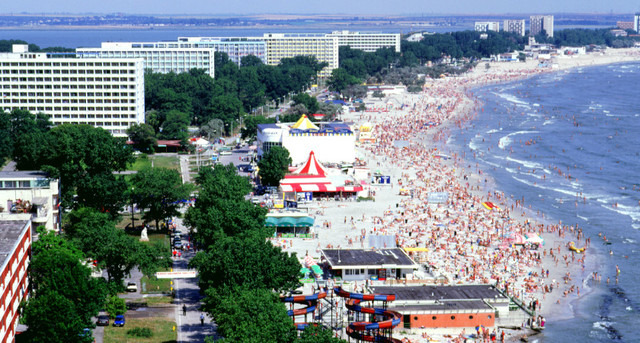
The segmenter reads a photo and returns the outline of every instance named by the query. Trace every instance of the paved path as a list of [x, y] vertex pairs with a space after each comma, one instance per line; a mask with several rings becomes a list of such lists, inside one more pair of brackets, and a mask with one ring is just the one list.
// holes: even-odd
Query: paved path
[[[175, 311], [175, 317], [178, 329], [178, 343], [187, 342], [203, 342], [206, 336], [216, 336], [216, 325], [206, 313], [200, 311], [201, 301], [201, 297], [197, 283], [197, 279], [174, 279], [174, 289], [176, 294], [174, 302], [176, 304]], [[187, 270], [188, 261], [194, 256], [193, 251], [185, 251], [181, 258], [174, 261], [174, 271]], [[178, 229], [182, 234], [182, 241], [188, 243], [187, 230], [182, 224], [182, 219], [176, 219]], [[204, 325], [201, 325], [200, 314], [205, 314], [205, 320]], [[185, 316], [183, 312], [183, 306], [186, 306], [187, 312]]]

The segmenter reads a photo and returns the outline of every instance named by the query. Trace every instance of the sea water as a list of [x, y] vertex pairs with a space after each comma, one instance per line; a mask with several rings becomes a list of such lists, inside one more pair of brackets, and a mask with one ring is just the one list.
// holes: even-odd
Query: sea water
[[[640, 324], [640, 286], [637, 281], [640, 268], [640, 129], [640, 62], [581, 68], [545, 74], [521, 81], [484, 87], [475, 91], [483, 107], [477, 118], [462, 130], [456, 131], [448, 142], [449, 148], [464, 154], [469, 164], [476, 164], [494, 179], [497, 189], [519, 200], [523, 198], [534, 214], [538, 212], [551, 222], [579, 226], [591, 241], [588, 258], [599, 260], [595, 268], [603, 279], [598, 285], [589, 280], [590, 269], [572, 277], [575, 283], [580, 283], [581, 293], [591, 293], [587, 296], [569, 301], [573, 317], [550, 321], [543, 335], [534, 337], [540, 342], [587, 341], [602, 341], [637, 342]], [[621, 269], [619, 284], [615, 282], [615, 265]], [[603, 233], [611, 244], [605, 245], [598, 233]]]

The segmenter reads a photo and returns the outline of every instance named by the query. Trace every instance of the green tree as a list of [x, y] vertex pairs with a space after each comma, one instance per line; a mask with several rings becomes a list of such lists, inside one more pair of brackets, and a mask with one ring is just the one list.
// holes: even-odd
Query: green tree
[[258, 164], [259, 170], [259, 174], [262, 184], [272, 186], [277, 186], [282, 178], [283, 179], [288, 170], [288, 166], [292, 163], [292, 160], [287, 149], [283, 147], [275, 146], [270, 148], [268, 152], [264, 154]]
[[279, 301], [278, 296], [269, 290], [257, 289], [246, 289], [230, 294], [222, 294], [208, 291], [205, 300], [205, 306], [212, 309], [207, 311], [216, 318], [216, 322], [219, 326], [218, 331], [224, 338], [223, 342], [250, 343], [266, 342], [279, 343], [289, 343], [295, 341], [297, 334], [295, 328], [290, 319], [287, 315], [285, 305]]
[[189, 136], [188, 131], [188, 126], [190, 122], [189, 115], [186, 113], [175, 110], [170, 110], [166, 115], [166, 120], [163, 122], [160, 133], [160, 137], [164, 139], [176, 139], [182, 141], [185, 145]]
[[118, 315], [122, 315], [126, 313], [127, 309], [125, 300], [121, 298], [116, 295], [111, 295], [113, 296], [108, 297], [105, 303], [105, 310], [108, 314], [111, 319], [113, 319]]
[[56, 292], [44, 292], [44, 293], [29, 300], [24, 311], [24, 320], [28, 328], [26, 334], [25, 341], [30, 342], [78, 342], [87, 343], [93, 341], [92, 338], [80, 336], [84, 328], [92, 326], [90, 322], [88, 323], [83, 321], [78, 313], [73, 299], [69, 299]]
[[[243, 104], [237, 97], [230, 95], [222, 95], [211, 98], [208, 109], [210, 114], [209, 120], [212, 119], [221, 119], [225, 124], [229, 124], [240, 118], [243, 112]], [[230, 134], [230, 126], [225, 126], [226, 134]]]
[[164, 168], [148, 168], [140, 171], [131, 177], [131, 183], [134, 188], [133, 195], [137, 202], [139, 207], [145, 209], [144, 219], [148, 221], [155, 221], [156, 229], [159, 230], [159, 225], [160, 221], [179, 215], [179, 201], [189, 198], [192, 187], [188, 184], [183, 184], [180, 173], [176, 170]]
[[264, 65], [261, 59], [254, 55], [248, 55], [241, 58], [241, 63], [239, 64], [243, 67], [251, 67]]
[[241, 131], [241, 136], [243, 139], [247, 139], [251, 141], [256, 138], [257, 132], [257, 128], [259, 124], [275, 123], [275, 119], [271, 118], [268, 118], [264, 116], [247, 116], [244, 120], [244, 126]]
[[294, 106], [299, 104], [304, 105], [309, 112], [309, 114], [318, 112], [319, 106], [317, 99], [313, 97], [306, 93], [300, 93], [298, 94], [297, 94], [292, 98]]
[[[97, 173], [91, 177], [83, 179], [77, 181], [76, 190], [77, 197], [75, 201], [83, 206], [93, 208], [108, 214], [111, 218], [116, 219], [120, 217], [120, 211], [128, 202], [126, 198], [127, 184], [124, 176], [116, 176], [110, 172]], [[100, 194], [99, 198], [96, 194]]]
[[346, 69], [341, 68], [337, 68], [332, 71], [332, 76], [328, 79], [327, 84], [329, 90], [337, 92], [343, 92], [347, 87], [355, 85], [361, 82], [357, 78], [349, 74]]
[[266, 88], [264, 84], [261, 83], [257, 72], [257, 68], [253, 67], [244, 67], [240, 69], [237, 81], [239, 91], [238, 94], [238, 99], [242, 102], [245, 112], [250, 113], [252, 109], [264, 104], [265, 92]]
[[127, 129], [127, 134], [130, 140], [133, 141], [133, 145], [134, 149], [144, 153], [151, 154], [154, 152], [154, 148], [157, 143], [157, 141], [154, 129], [152, 126], [144, 123], [139, 124], [135, 124]]

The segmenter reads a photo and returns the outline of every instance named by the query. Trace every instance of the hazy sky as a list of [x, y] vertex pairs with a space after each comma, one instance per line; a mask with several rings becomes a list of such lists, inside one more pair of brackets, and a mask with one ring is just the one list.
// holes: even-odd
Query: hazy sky
[[293, 13], [297, 14], [314, 13], [333, 13], [358, 15], [371, 14], [402, 14], [406, 15], [417, 14], [456, 13], [462, 14], [547, 13], [569, 12], [576, 13], [609, 13], [632, 13], [640, 10], [640, 0], [536, 0], [532, 1], [504, 0], [456, 0], [452, 1], [434, 0], [268, 0], [106, 0], [1, 0], [0, 13], [18, 13], [22, 12], [37, 13], [109, 13], [120, 12], [130, 14], [248, 14], [271, 13]]

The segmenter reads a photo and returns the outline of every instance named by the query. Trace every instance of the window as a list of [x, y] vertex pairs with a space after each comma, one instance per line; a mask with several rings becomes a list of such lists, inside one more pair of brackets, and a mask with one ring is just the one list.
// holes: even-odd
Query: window
[[452, 320], [455, 320], [455, 316], [453, 314], [451, 317]]

